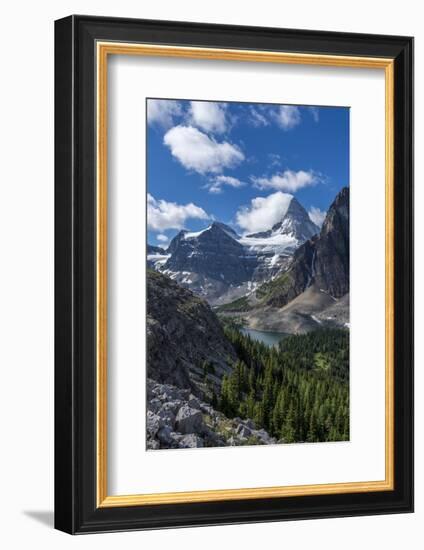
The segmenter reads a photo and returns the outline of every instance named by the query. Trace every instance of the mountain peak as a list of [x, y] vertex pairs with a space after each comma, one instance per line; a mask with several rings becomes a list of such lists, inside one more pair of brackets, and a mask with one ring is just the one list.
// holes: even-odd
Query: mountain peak
[[312, 222], [306, 210], [294, 196], [290, 202], [287, 210], [282, 220], [272, 228], [275, 230], [280, 227], [289, 231], [298, 232], [301, 226], [306, 226], [302, 228], [304, 233], [311, 233], [307, 238], [311, 238], [314, 234], [319, 232], [319, 228]]
[[214, 221], [212, 224], [205, 228], [198, 231], [192, 231], [182, 230], [176, 235], [177, 240], [189, 240], [203, 238], [209, 238], [208, 233], [216, 234], [225, 233], [229, 237], [236, 240], [239, 239], [239, 235], [231, 228], [225, 224], [220, 222]]
[[219, 229], [223, 231], [229, 236], [235, 239], [239, 239], [240, 237], [232, 228], [225, 224], [221, 222], [214, 221], [211, 227], [213, 227]]
[[266, 238], [278, 235], [286, 235], [293, 238], [301, 244], [319, 232], [319, 228], [313, 223], [305, 209], [297, 199], [293, 197], [290, 202], [286, 212], [280, 221], [273, 225], [271, 229], [261, 232], [249, 235], [246, 237], [253, 238]]
[[297, 199], [293, 196], [290, 202], [284, 217], [288, 215], [302, 215], [306, 212], [304, 208]]
[[332, 203], [329, 208], [321, 229], [321, 234], [324, 235], [328, 233], [333, 229], [335, 225], [346, 225], [345, 221], [349, 219], [349, 197], [350, 195], [348, 187], [344, 187], [337, 195]]
[[198, 277], [213, 279], [221, 284], [234, 285], [250, 280], [256, 265], [256, 258], [246, 257], [246, 252], [243, 246], [239, 241], [239, 236], [228, 226], [219, 222], [213, 222], [209, 227], [196, 232], [190, 232], [182, 231], [172, 240], [168, 249], [169, 257], [164, 265], [164, 269], [176, 273], [194, 273]]

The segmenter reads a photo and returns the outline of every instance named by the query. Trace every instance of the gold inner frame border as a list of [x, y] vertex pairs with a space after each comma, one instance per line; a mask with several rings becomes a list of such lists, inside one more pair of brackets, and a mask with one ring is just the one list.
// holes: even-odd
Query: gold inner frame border
[[[97, 41], [96, 46], [97, 78], [96, 100], [97, 104], [97, 116], [96, 125], [97, 135], [96, 164], [97, 216], [96, 231], [97, 235], [96, 272], [97, 277], [96, 314], [97, 327], [96, 342], [96, 379], [97, 383], [96, 434], [97, 507], [112, 507], [203, 502], [332, 494], [358, 493], [394, 490], [394, 136], [394, 60], [390, 58], [381, 58], [312, 54], [160, 45]], [[107, 80], [107, 64], [109, 55], [127, 55], [255, 62], [341, 67], [381, 69], [385, 71], [385, 309], [385, 480], [341, 483], [207, 490], [198, 491], [120, 495], [109, 496], [107, 489], [107, 262]]]

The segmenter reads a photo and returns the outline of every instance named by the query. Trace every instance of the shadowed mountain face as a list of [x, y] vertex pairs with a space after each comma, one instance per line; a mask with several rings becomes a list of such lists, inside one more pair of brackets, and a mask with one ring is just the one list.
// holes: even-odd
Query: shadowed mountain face
[[161, 247], [148, 244], [147, 247], [147, 254], [150, 255], [155, 254], [159, 254], [163, 255], [166, 253], [164, 249]]
[[167, 252], [171, 255], [165, 264], [163, 269], [175, 272], [189, 272], [204, 276], [230, 285], [237, 284], [250, 280], [257, 265], [255, 256], [248, 255], [244, 247], [238, 242], [236, 233], [230, 228], [220, 223], [215, 222], [205, 230], [195, 233], [181, 231], [171, 242]]
[[261, 286], [256, 293], [262, 304], [277, 307], [284, 306], [314, 283], [319, 290], [327, 293], [335, 298], [340, 298], [349, 292], [349, 188], [343, 188], [332, 203], [319, 234], [307, 241], [296, 250], [291, 264], [287, 271], [270, 282]]
[[195, 394], [201, 397], [206, 394], [208, 388], [213, 387], [218, 390], [224, 373], [232, 370], [230, 366], [235, 358], [234, 350], [225, 337], [220, 323], [208, 304], [188, 290], [180, 286], [166, 276], [149, 269], [147, 273], [147, 355], [148, 377], [161, 383], [173, 384], [182, 388], [189, 388]]
[[312, 266], [314, 279], [318, 287], [326, 291], [334, 297], [338, 298], [349, 292], [349, 268], [350, 264], [349, 243], [349, 190], [347, 187], [342, 189], [335, 199], [328, 212], [315, 246], [315, 258]]

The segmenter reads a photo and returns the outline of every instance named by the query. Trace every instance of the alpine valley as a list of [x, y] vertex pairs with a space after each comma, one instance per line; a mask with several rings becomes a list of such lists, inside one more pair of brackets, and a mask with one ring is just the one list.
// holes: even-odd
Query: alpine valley
[[303, 207], [294, 196], [282, 219], [267, 231], [241, 236], [228, 226], [216, 221], [204, 230], [197, 232], [179, 231], [166, 250], [149, 245], [147, 260], [150, 267], [162, 273], [208, 302], [217, 313], [233, 317], [243, 317], [243, 323], [254, 329], [294, 333], [304, 333], [323, 325], [343, 327], [348, 325], [349, 287], [349, 190], [346, 186], [339, 193], [330, 207], [320, 230], [312, 221]]
[[[172, 240], [167, 248], [147, 245], [147, 449], [245, 445], [348, 440], [349, 433], [349, 187], [344, 187], [335, 197], [320, 228], [313, 222], [300, 202], [294, 196], [278, 222], [264, 231], [241, 235], [232, 228], [218, 221], [197, 232], [182, 230]], [[254, 337], [255, 333], [280, 334], [278, 345], [268, 345]]]

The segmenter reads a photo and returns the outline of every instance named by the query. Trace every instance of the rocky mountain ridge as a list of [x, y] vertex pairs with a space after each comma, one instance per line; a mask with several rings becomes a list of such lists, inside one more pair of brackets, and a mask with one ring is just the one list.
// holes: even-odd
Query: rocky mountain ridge
[[224, 375], [231, 373], [237, 360], [237, 355], [224, 333], [220, 322], [207, 303], [163, 274], [148, 269], [147, 276], [147, 380], [146, 443], [147, 449], [191, 448], [244, 445], [271, 444], [277, 442], [263, 429], [257, 429], [251, 419], [228, 418], [211, 404], [217, 404]]
[[172, 241], [167, 251], [170, 256], [164, 266], [164, 271], [177, 272], [189, 272], [208, 277], [215, 280], [224, 282], [229, 285], [235, 285], [250, 280], [257, 265], [256, 256], [247, 254], [245, 248], [238, 242], [232, 229], [214, 221], [207, 229], [196, 233], [181, 231]]
[[293, 197], [281, 220], [267, 231], [241, 236], [228, 226], [216, 221], [205, 229], [197, 232], [180, 231], [171, 242], [167, 250], [161, 253], [154, 247], [148, 248], [148, 264], [156, 269], [165, 273], [180, 284], [206, 299], [212, 304], [218, 305], [239, 297], [251, 291], [263, 282], [271, 279], [285, 268], [291, 256], [300, 245], [319, 231], [318, 227], [312, 222], [303, 206]]
[[179, 387], [186, 388], [199, 397], [211, 396], [212, 391], [219, 392], [221, 381], [224, 374], [231, 371], [231, 365], [236, 358], [235, 352], [225, 336], [221, 325], [207, 303], [193, 294], [190, 290], [183, 288], [166, 276], [158, 272], [148, 269], [147, 276], [147, 376], [161, 383], [173, 384]]

